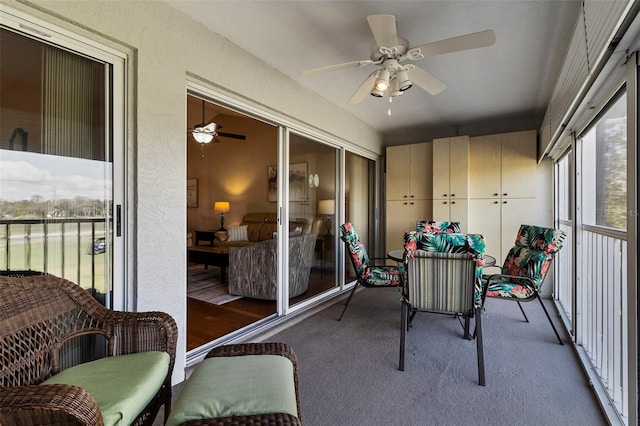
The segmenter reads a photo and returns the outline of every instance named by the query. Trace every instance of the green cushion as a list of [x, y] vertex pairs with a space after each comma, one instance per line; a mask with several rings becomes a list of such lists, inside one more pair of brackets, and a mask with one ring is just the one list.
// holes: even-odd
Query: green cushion
[[170, 360], [169, 354], [165, 352], [154, 351], [125, 355], [108, 357], [78, 365], [63, 371], [47, 380], [41, 384], [69, 384], [78, 386], [86, 390], [96, 399], [102, 414], [105, 426], [116, 425], [129, 425], [143, 410], [159, 390], [167, 376]]
[[288, 358], [276, 355], [248, 355], [242, 356], [208, 358], [199, 363], [187, 381], [178, 399], [174, 405], [166, 426], [175, 426], [189, 420], [268, 413], [287, 413], [298, 417], [294, 378], [293, 365]]

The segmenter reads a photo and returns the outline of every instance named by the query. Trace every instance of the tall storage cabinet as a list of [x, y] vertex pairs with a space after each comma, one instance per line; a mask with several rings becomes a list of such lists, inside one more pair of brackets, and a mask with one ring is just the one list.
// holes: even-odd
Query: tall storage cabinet
[[433, 144], [433, 209], [431, 219], [440, 221], [444, 220], [460, 222], [462, 231], [466, 232], [468, 220], [469, 172], [469, 143], [470, 139], [467, 135], [457, 137], [434, 139]]
[[432, 143], [420, 143], [410, 145], [394, 146], [386, 148], [386, 250], [401, 248], [403, 244], [403, 236], [406, 231], [415, 230], [416, 221], [430, 219], [432, 210]]
[[487, 248], [486, 253], [498, 257], [500, 263], [504, 259], [509, 249], [513, 246], [519, 226], [524, 223], [534, 223], [536, 217], [536, 164], [536, 131], [526, 131], [475, 137], [470, 138], [469, 150], [470, 154], [469, 171], [469, 233], [484, 233]]

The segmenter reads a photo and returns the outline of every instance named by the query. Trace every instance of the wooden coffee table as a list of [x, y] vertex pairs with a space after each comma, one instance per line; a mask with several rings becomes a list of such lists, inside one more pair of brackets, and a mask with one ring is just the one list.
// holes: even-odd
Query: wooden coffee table
[[222, 282], [227, 282], [227, 276], [226, 271], [229, 264], [229, 254], [228, 247], [202, 246], [194, 246], [188, 248], [188, 261], [190, 262], [204, 264], [206, 269], [209, 265], [221, 268], [221, 276]]

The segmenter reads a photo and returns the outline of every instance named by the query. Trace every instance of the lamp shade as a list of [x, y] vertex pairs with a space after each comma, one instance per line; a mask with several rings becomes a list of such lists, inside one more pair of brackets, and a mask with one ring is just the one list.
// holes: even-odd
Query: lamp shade
[[318, 213], [324, 215], [331, 215], [335, 214], [335, 200], [331, 199], [326, 199], [324, 200], [320, 200], [318, 203]]
[[230, 203], [227, 201], [218, 201], [214, 202], [214, 212], [219, 213], [229, 212], [230, 210]]
[[197, 142], [205, 144], [209, 143], [213, 140], [214, 136], [213, 134], [208, 133], [200, 131], [194, 131], [196, 130], [192, 131], [192, 134], [194, 138]]

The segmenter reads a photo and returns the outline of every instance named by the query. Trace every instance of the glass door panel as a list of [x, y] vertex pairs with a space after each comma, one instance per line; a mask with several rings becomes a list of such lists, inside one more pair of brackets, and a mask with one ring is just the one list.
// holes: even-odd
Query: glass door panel
[[[374, 238], [374, 227], [373, 214], [375, 163], [374, 161], [350, 152], [346, 152], [345, 159], [345, 220], [352, 223], [356, 228], [361, 240], [371, 256], [374, 252], [376, 242]], [[345, 271], [345, 283], [353, 282], [356, 278], [348, 253], [345, 253], [344, 263]]]
[[0, 85], [2, 89], [0, 96], [0, 210], [0, 270], [35, 270], [66, 278], [82, 286], [104, 305], [112, 306], [111, 298], [113, 263], [113, 146], [109, 121], [112, 109], [107, 88], [112, 87], [112, 68], [110, 64], [23, 35], [3, 27], [0, 31]]
[[290, 304], [294, 304], [328, 290], [336, 287], [336, 236], [337, 226], [336, 219], [337, 169], [338, 150], [333, 147], [314, 141], [303, 136], [291, 133], [289, 137], [289, 289]]

